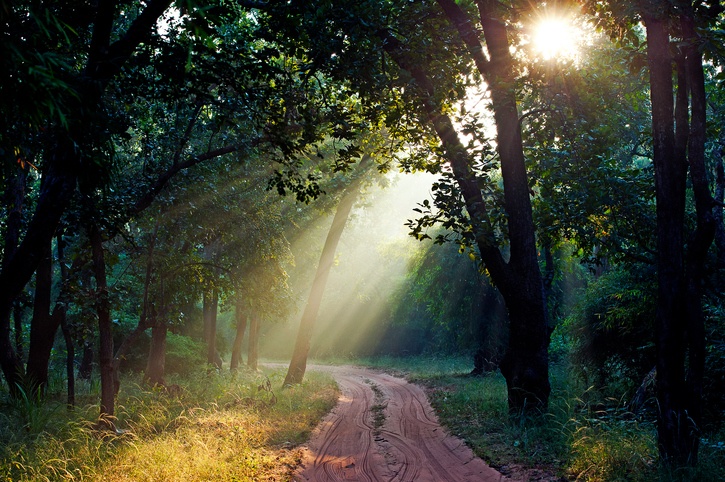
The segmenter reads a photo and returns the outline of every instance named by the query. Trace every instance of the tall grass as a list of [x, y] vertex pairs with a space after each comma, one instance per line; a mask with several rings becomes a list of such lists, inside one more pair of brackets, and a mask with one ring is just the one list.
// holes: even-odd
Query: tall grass
[[309, 373], [303, 385], [281, 390], [282, 374], [277, 371], [232, 374], [214, 372], [197, 372], [189, 378], [170, 380], [180, 388], [172, 390], [146, 388], [136, 379], [125, 380], [118, 398], [117, 426], [123, 429], [116, 432], [99, 432], [94, 428], [98, 410], [94, 404], [70, 413], [53, 407], [53, 403], [39, 404], [37, 409], [52, 413], [44, 425], [29, 426], [21, 414], [3, 410], [0, 419], [0, 480], [25, 481], [112, 481], [290, 480], [292, 469], [298, 464], [300, 455], [298, 445], [305, 440], [323, 415], [329, 411], [337, 399], [337, 389], [331, 378], [323, 374]]

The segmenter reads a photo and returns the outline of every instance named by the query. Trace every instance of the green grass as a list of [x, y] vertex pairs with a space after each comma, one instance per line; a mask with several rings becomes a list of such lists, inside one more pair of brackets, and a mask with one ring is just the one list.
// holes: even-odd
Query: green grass
[[[299, 462], [300, 453], [297, 446], [308, 439], [312, 429], [336, 402], [338, 394], [334, 381], [325, 374], [309, 373], [303, 384], [284, 390], [280, 389], [284, 374], [281, 369], [262, 373], [197, 373], [185, 379], [171, 379], [182, 388], [174, 393], [141, 386], [136, 378], [123, 380], [116, 413], [120, 433], [100, 432], [93, 429], [99, 408], [94, 404], [68, 413], [61, 402], [19, 404], [7, 402], [0, 412], [0, 480], [25, 481], [188, 481], [217, 480], [234, 481], [289, 480], [292, 470]], [[90, 392], [84, 399], [94, 400]]]
[[588, 390], [570, 377], [570, 371], [563, 365], [551, 366], [552, 391], [548, 413], [535, 417], [510, 416], [506, 402], [506, 386], [504, 378], [498, 373], [483, 377], [469, 377], [473, 365], [469, 358], [417, 358], [403, 359], [389, 358], [357, 361], [361, 364], [404, 375], [410, 380], [425, 386], [432, 405], [442, 423], [454, 434], [464, 439], [474, 452], [506, 475], [536, 470], [540, 477], [542, 472], [552, 478], [582, 481], [696, 481], [725, 480], [725, 434], [710, 434], [700, 450], [700, 461], [696, 469], [672, 473], [660, 467], [657, 459], [656, 428], [651, 416], [635, 417], [625, 411], [623, 400], [597, 400]]

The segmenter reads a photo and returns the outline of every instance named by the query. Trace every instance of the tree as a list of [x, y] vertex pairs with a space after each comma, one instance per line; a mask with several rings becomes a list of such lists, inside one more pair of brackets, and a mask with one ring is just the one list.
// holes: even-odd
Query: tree
[[242, 345], [249, 318], [245, 311], [243, 296], [238, 295], [235, 305], [235, 323], [236, 321], [235, 337], [233, 342], [232, 351], [230, 362], [230, 370], [237, 370], [242, 362], [242, 358], [241, 354], [242, 350]]
[[[170, 4], [170, 0], [150, 1], [115, 42], [111, 42], [117, 6], [115, 2], [107, 2], [93, 10], [86, 9], [84, 5], [75, 5], [82, 11], [80, 15], [71, 8], [62, 11], [67, 17], [67, 23], [55, 22], [52, 33], [70, 37], [75, 29], [77, 34], [89, 32], [89, 25], [93, 25], [87, 48], [88, 55], [81, 70], [64, 72], [70, 80], [55, 82], [62, 85], [64, 93], [62, 99], [67, 103], [59, 114], [60, 122], [52, 128], [53, 146], [43, 166], [43, 185], [40, 190], [36, 208], [21, 243], [12, 255], [5, 258], [0, 276], [0, 285], [4, 288], [0, 297], [0, 364], [11, 391], [15, 392], [23, 372], [20, 362], [10, 342], [9, 317], [13, 302], [35, 271], [55, 233], [59, 221], [76, 189], [76, 184], [85, 167], [90, 171], [93, 147], [98, 147], [95, 139], [89, 147], [89, 135], [96, 131], [98, 115], [102, 112], [103, 93], [134, 53], [139, 44], [148, 39], [158, 19]], [[14, 3], [9, 10], [3, 9], [4, 15], [12, 16], [11, 23], [29, 13], [27, 7]], [[35, 48], [28, 53], [15, 48], [16, 58], [20, 60], [25, 52], [43, 59], [54, 54]], [[58, 18], [53, 10], [44, 8], [48, 18]], [[40, 18], [43, 12], [31, 10], [31, 17]], [[39, 47], [44, 49], [53, 45], [49, 44]], [[15, 151], [6, 145], [7, 152]], [[56, 80], [60, 75], [50, 75]], [[37, 108], [30, 111], [37, 115]], [[36, 35], [44, 35], [36, 30]], [[99, 136], [102, 141], [107, 136]]]
[[[644, 23], [646, 33], [652, 120], [657, 222], [656, 233], [657, 245], [658, 295], [656, 321], [658, 422], [658, 444], [662, 462], [674, 466], [694, 465], [697, 461], [702, 417], [701, 402], [705, 352], [704, 319], [702, 308], [702, 287], [706, 257], [715, 235], [715, 204], [710, 193], [705, 160], [706, 110], [703, 53], [708, 28], [723, 11], [719, 2], [668, 2], [650, 1], [627, 7], [614, 1], [606, 5], [589, 3], [588, 7], [596, 13], [608, 8], [612, 15], [606, 16], [609, 30], [632, 31], [632, 25], [640, 20]], [[696, 217], [694, 230], [688, 234], [685, 221], [688, 177], [692, 187]]]
[[478, 2], [478, 16], [476, 20], [483, 32], [489, 57], [484, 56], [482, 43], [468, 14], [452, 1], [439, 1], [449, 21], [454, 25], [472, 57], [479, 72], [487, 82], [497, 131], [497, 148], [503, 182], [503, 202], [507, 216], [506, 225], [509, 257], [507, 261], [495, 241], [497, 236], [492, 224], [490, 208], [482, 195], [470, 155], [460, 140], [452, 122], [437, 101], [437, 89], [431, 78], [434, 74], [410, 56], [410, 48], [388, 33], [382, 35], [383, 47], [403, 70], [408, 72], [416, 84], [427, 122], [431, 124], [440, 139], [444, 157], [448, 162], [463, 199], [470, 219], [472, 235], [482, 262], [506, 301], [510, 323], [509, 345], [500, 367], [507, 381], [509, 406], [512, 412], [541, 409], [547, 407], [550, 388], [548, 377], [548, 346], [549, 334], [544, 289], [538, 262], [531, 205], [515, 93], [515, 80], [505, 18], [506, 10], [492, 2]]
[[[453, 206], [462, 216], [450, 211], [421, 221], [421, 230], [439, 220], [451, 228], [458, 227], [466, 243], [474, 244], [486, 270], [506, 300], [511, 322], [511, 341], [501, 367], [509, 385], [509, 400], [512, 411], [542, 408], [547, 405], [549, 393], [547, 346], [549, 336], [541, 275], [539, 271], [530, 199], [516, 101], [516, 80], [506, 24], [516, 9], [485, 1], [464, 3], [465, 10], [452, 1], [430, 2], [391, 2], [358, 2], [355, 6], [334, 2], [323, 3], [291, 2], [277, 11], [272, 5], [263, 19], [289, 45], [305, 45], [315, 58], [309, 74], [321, 71], [363, 99], [364, 114], [371, 124], [386, 129], [395, 148], [412, 152], [403, 162], [405, 169], [426, 169], [451, 176], [457, 187], [450, 194], [442, 208]], [[454, 103], [464, 100], [467, 88], [482, 77], [486, 80], [498, 133], [495, 150], [489, 141], [468, 148], [461, 142], [450, 115]], [[489, 175], [499, 161], [504, 185], [501, 195]], [[471, 129], [480, 140], [485, 137], [480, 126]]]
[[[371, 166], [371, 157], [363, 156], [355, 172], [356, 176], [343, 191], [324, 244], [306, 305], [302, 317], [292, 357], [285, 380], [283, 385], [292, 385], [301, 383], [304, 377], [313, 329], [319, 310], [330, 270], [333, 266], [336, 249], [348, 218], [359, 193], [360, 187], [367, 169]], [[250, 341], [252, 336], [250, 330]]]

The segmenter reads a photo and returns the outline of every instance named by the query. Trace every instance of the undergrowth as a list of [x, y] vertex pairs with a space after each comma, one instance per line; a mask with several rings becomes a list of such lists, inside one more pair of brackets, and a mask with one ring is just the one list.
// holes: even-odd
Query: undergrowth
[[101, 432], [94, 429], [99, 408], [94, 403], [69, 413], [61, 402], [38, 403], [32, 400], [6, 401], [0, 411], [0, 480], [25, 481], [177, 481], [232, 480], [239, 481], [290, 480], [292, 470], [299, 462], [299, 444], [305, 441], [322, 416], [329, 411], [337, 400], [337, 390], [330, 376], [318, 373], [308, 373], [303, 384], [282, 390], [283, 373], [279, 370], [263, 373], [198, 372], [185, 378], [169, 379], [175, 390], [145, 387], [135, 378], [124, 380], [116, 411], [118, 432]]

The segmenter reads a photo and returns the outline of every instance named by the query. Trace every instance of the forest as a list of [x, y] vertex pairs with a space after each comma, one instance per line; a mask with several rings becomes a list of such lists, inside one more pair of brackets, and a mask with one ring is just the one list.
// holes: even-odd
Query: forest
[[725, 480], [725, 5], [715, 1], [329, 0], [1, 0], [0, 157], [0, 480], [354, 480], [306, 475], [308, 442], [325, 413], [349, 397], [349, 376], [364, 379], [372, 444], [390, 429], [393, 385], [379, 371], [420, 386], [442, 426], [508, 480]]

